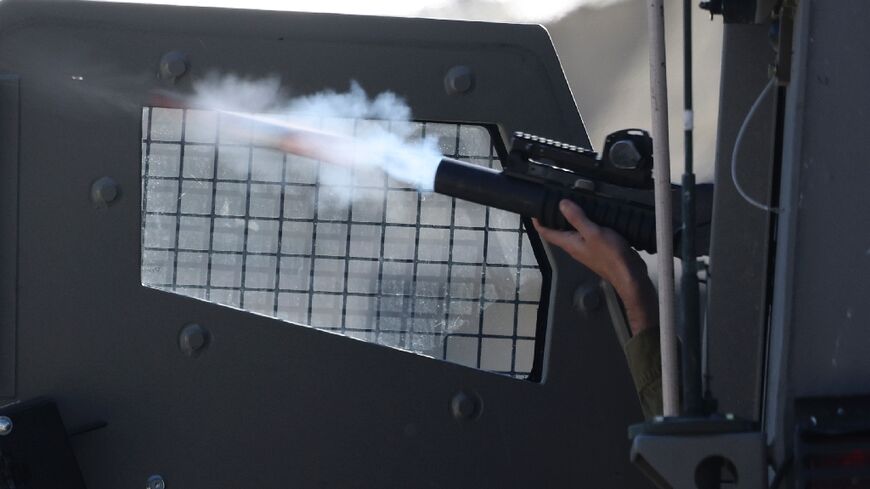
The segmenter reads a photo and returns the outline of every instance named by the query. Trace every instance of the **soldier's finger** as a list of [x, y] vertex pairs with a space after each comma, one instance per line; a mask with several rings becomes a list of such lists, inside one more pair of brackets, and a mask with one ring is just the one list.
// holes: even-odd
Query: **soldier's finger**
[[542, 239], [552, 244], [561, 248], [570, 254], [576, 251], [578, 247], [582, 246], [582, 239], [577, 232], [569, 231], [559, 231], [541, 225], [537, 220], [533, 218], [533, 225], [538, 232]]
[[568, 222], [579, 232], [581, 236], [588, 236], [593, 235], [599, 232], [599, 226], [590, 220], [586, 215], [582, 208], [573, 202], [567, 199], [562, 199], [559, 205], [560, 210]]

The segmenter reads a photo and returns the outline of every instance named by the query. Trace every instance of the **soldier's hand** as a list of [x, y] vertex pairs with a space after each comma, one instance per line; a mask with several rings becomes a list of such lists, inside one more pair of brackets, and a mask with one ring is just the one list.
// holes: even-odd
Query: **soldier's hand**
[[658, 311], [656, 293], [647, 273], [646, 265], [637, 252], [630, 247], [625, 239], [612, 229], [597, 225], [588, 218], [580, 207], [568, 200], [561, 200], [559, 209], [575, 230], [561, 231], [544, 227], [534, 218], [533, 223], [541, 237], [548, 242], [562, 249], [575, 259], [605, 280], [612, 284], [625, 305], [627, 318], [634, 335], [648, 327], [657, 325], [657, 317]]

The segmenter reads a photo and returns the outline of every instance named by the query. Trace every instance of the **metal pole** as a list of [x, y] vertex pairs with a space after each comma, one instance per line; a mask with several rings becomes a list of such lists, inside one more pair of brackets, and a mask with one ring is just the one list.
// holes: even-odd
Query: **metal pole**
[[654, 144], [653, 152], [654, 156], [655, 200], [659, 301], [659, 316], [661, 343], [663, 410], [664, 416], [675, 416], [679, 414], [678, 389], [677, 344], [674, 320], [674, 282], [673, 263], [672, 208], [670, 188], [670, 162], [669, 153], [667, 88], [665, 42], [665, 29], [663, 0], [647, 0], [649, 40], [652, 129]]

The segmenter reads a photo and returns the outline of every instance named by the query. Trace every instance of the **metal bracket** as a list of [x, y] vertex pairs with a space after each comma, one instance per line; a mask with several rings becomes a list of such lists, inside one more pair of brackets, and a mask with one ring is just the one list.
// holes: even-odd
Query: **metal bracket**
[[54, 402], [47, 400], [36, 400], [10, 405], [0, 408], [0, 488], [52, 489], [62, 487], [68, 489], [85, 489], [85, 485], [59, 413]]
[[631, 428], [638, 432], [633, 438], [630, 460], [661, 489], [680, 488], [716, 489], [721, 487], [754, 489], [767, 486], [766, 447], [762, 433], [755, 431], [720, 431], [730, 425], [740, 425], [744, 423], [725, 419], [721, 420], [695, 419], [688, 420], [668, 418], [644, 425], [639, 429]]

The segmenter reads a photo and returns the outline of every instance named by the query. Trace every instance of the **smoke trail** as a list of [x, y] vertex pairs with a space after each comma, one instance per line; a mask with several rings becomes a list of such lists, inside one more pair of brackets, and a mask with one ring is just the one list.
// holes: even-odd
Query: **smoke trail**
[[276, 77], [257, 80], [247, 79], [232, 75], [221, 76], [213, 74], [194, 84], [195, 95], [193, 102], [196, 106], [222, 112], [238, 119], [233, 129], [267, 145], [276, 145], [276, 138], [264, 143], [270, 137], [278, 138], [282, 132], [296, 129], [322, 137], [309, 137], [305, 139], [306, 152], [324, 156], [323, 160], [340, 164], [321, 170], [321, 177], [327, 185], [346, 184], [349, 177], [357, 181], [371, 177], [372, 172], [382, 171], [391, 177], [424, 191], [433, 189], [435, 172], [442, 156], [433, 137], [420, 138], [411, 119], [411, 110], [404, 101], [392, 92], [384, 92], [370, 98], [359, 84], [352, 81], [348, 91], [341, 93], [330, 90], [294, 98], [289, 97], [281, 87], [280, 80]]

